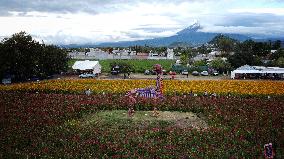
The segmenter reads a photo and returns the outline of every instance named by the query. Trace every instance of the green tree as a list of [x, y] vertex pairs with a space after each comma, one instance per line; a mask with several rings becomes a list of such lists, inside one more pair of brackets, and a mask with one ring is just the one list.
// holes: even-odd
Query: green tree
[[235, 46], [238, 42], [238, 41], [227, 36], [223, 35], [218, 35], [212, 39], [209, 43], [214, 44], [219, 50], [223, 52], [223, 54], [227, 56], [228, 54], [234, 50]]
[[229, 71], [231, 67], [231, 64], [229, 62], [225, 61], [221, 58], [218, 58], [214, 59], [212, 62], [211, 60], [210, 66], [212, 67], [219, 72], [222, 72], [220, 73], [224, 72]]
[[206, 61], [202, 60], [198, 61], [195, 61], [193, 64], [193, 66], [197, 67], [202, 66], [206, 66], [207, 62], [206, 64]]
[[265, 56], [270, 53], [271, 48], [269, 44], [268, 43], [260, 42], [255, 42], [251, 41], [252, 47], [252, 52], [254, 55], [261, 56], [261, 57]]
[[242, 66], [246, 64], [251, 65], [262, 65], [260, 58], [256, 55], [254, 55], [253, 51], [254, 43], [252, 40], [248, 40], [242, 43], [239, 43], [236, 47], [235, 54], [231, 56], [229, 56], [228, 60], [231, 65], [235, 68]]
[[54, 45], [50, 45], [46, 46], [44, 45], [43, 49], [42, 47], [42, 52], [38, 62], [37, 65], [38, 65], [40, 70], [38, 76], [46, 77], [55, 73], [58, 73], [66, 71], [68, 68], [68, 63], [67, 52]]
[[280, 40], [276, 40], [273, 44], [272, 47], [272, 49], [277, 50], [281, 48], [281, 41]]
[[280, 67], [284, 67], [284, 57], [279, 57], [275, 62], [275, 66]]
[[124, 74], [124, 78], [126, 78], [126, 74], [129, 76], [131, 72], [134, 72], [135, 71], [133, 65], [125, 62], [119, 61], [113, 61], [115, 62], [111, 62], [110, 65], [110, 66], [112, 69], [118, 66], [118, 70], [116, 70], [120, 72], [118, 73], [122, 73]]
[[29, 35], [24, 32], [13, 34], [11, 38], [5, 38], [2, 42], [0, 52], [0, 66], [1, 64], [0, 72], [0, 76], [3, 77], [7, 75], [12, 75], [14, 80], [19, 81], [23, 81], [35, 75], [39, 76], [40, 75], [48, 75], [62, 71], [64, 71], [67, 67], [67, 53], [59, 48], [52, 46], [41, 45], [36, 41]]
[[274, 53], [271, 55], [271, 60], [276, 60], [281, 57], [284, 57], [284, 49], [280, 49], [282, 48], [279, 49]]
[[188, 53], [184, 52], [180, 55], [180, 60], [182, 65], [185, 65], [189, 63], [189, 57]]

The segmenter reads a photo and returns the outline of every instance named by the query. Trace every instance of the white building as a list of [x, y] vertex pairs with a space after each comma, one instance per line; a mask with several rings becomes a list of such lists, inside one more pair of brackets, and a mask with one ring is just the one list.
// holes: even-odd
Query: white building
[[76, 61], [72, 67], [72, 69], [85, 72], [92, 72], [94, 74], [100, 74], [101, 72], [101, 66], [98, 61], [92, 61], [87, 60], [83, 61]]
[[174, 59], [174, 53], [173, 49], [169, 49], [168, 47], [167, 52], [167, 59]]

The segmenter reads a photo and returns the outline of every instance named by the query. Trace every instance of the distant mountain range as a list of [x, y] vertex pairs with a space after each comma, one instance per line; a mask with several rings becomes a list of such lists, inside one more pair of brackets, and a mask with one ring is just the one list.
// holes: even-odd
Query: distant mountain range
[[[141, 40], [133, 41], [129, 41], [113, 42], [103, 43], [96, 45], [91, 44], [79, 45], [67, 45], [64, 47], [79, 47], [77, 46], [84, 47], [126, 47], [138, 45], [139, 46], [146, 46], [144, 45], [156, 47], [164, 46], [168, 47], [185, 46], [196, 46], [201, 45], [210, 41], [216, 36], [222, 33], [215, 33], [205, 32], [199, 31], [202, 29], [200, 24], [199, 23], [195, 23], [190, 26], [178, 32], [174, 35], [169, 37], [165, 37], [159, 38]], [[257, 40], [245, 35], [239, 34], [223, 33], [221, 34], [237, 40], [240, 41], [244, 41], [250, 39], [258, 41], [267, 41], [269, 40], [265, 38]]]

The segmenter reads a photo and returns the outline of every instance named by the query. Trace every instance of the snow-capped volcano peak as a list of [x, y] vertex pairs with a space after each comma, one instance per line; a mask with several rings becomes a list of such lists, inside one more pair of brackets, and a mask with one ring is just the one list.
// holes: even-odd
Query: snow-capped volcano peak
[[199, 22], [196, 22], [194, 23], [188, 27], [182, 30], [177, 33], [178, 35], [183, 34], [192, 33], [193, 32], [197, 32], [200, 28], [201, 30], [201, 26]]

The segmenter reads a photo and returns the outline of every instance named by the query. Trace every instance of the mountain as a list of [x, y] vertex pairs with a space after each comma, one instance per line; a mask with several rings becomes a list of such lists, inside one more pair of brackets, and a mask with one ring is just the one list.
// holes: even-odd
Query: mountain
[[[173, 44], [177, 44], [179, 43], [185, 45], [197, 46], [208, 42], [214, 38], [216, 36], [220, 34], [220, 33], [201, 32], [200, 29], [202, 29], [201, 25], [199, 23], [195, 23], [190, 26], [178, 32], [174, 35], [169, 37], [158, 38], [142, 40], [132, 41], [126, 41], [110, 43], [102, 43], [96, 46], [103, 47], [108, 47], [106, 46], [113, 47], [125, 47], [138, 45], [139, 46], [146, 46], [144, 45], [156, 47], [163, 46], [167, 46], [167, 47]], [[252, 38], [249, 37], [244, 35], [238, 34], [228, 34], [226, 33], [222, 35], [224, 35], [229, 37], [240, 41], [244, 41]]]

